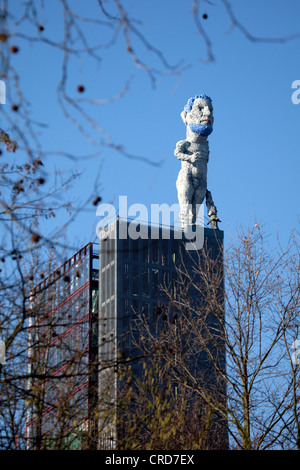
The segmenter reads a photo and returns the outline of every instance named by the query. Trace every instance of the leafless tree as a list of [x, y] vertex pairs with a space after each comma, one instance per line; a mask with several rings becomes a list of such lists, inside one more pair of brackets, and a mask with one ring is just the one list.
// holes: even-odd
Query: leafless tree
[[145, 358], [140, 362], [143, 367], [142, 372], [138, 378], [135, 374], [130, 373], [130, 367], [126, 368], [126, 379], [124, 387], [118, 401], [118, 418], [117, 425], [119, 430], [118, 441], [118, 449], [125, 450], [196, 450], [227, 449], [227, 443], [221, 428], [214, 420], [212, 409], [206, 406], [204, 402], [199, 407], [199, 399], [192, 391], [171, 379], [170, 372], [173, 366], [166, 359], [154, 355], [146, 360]]
[[299, 251], [295, 236], [285, 250], [268, 248], [266, 237], [258, 223], [246, 230], [240, 229], [224, 254], [224, 272], [222, 256], [216, 260], [203, 248], [193, 272], [181, 266], [178, 270], [180, 282], [176, 286], [176, 296], [171, 288], [164, 289], [168, 299], [165, 307], [161, 309], [157, 328], [153, 329], [151, 320], [141, 314], [137, 323], [141, 348], [149, 357], [160, 358], [170, 366], [166, 377], [178, 386], [188, 390], [199, 400], [199, 409], [203, 409], [203, 403], [212, 411], [217, 421], [229, 435], [231, 448], [250, 450], [282, 448], [299, 448], [299, 402], [297, 390], [299, 382], [299, 363], [292, 362], [292, 344], [298, 333], [300, 291], [299, 286]]
[[[42, 350], [41, 344], [48, 339], [48, 344], [44, 344], [44, 356], [37, 355], [35, 374], [28, 392], [28, 373], [27, 368], [29, 320], [32, 313], [32, 288], [59, 266], [66, 255], [66, 248], [71, 248], [64, 238], [69, 225], [81, 210], [89, 206], [94, 207], [101, 200], [99, 192], [101, 186], [98, 176], [86, 201], [77, 209], [68, 195], [67, 187], [79, 179], [78, 173], [61, 171], [63, 166], [54, 172], [49, 172], [49, 158], [59, 155], [65, 162], [98, 157], [102, 148], [109, 147], [127, 159], [137, 159], [147, 164], [158, 165], [146, 155], [136, 155], [133, 149], [128, 150], [106, 131], [105, 125], [95, 118], [94, 110], [120, 99], [131, 87], [131, 76], [125, 77], [123, 85], [115, 95], [96, 99], [88, 94], [84, 83], [70, 73], [74, 64], [99, 65], [102, 59], [102, 52], [114, 46], [120, 37], [123, 41], [125, 54], [132, 59], [133, 65], [148, 75], [152, 85], [156, 84], [158, 77], [164, 74], [180, 75], [187, 65], [179, 59], [176, 64], [170, 64], [160, 45], [154, 44], [147, 38], [142, 22], [132, 17], [129, 10], [121, 0], [96, 1], [97, 16], [86, 17], [83, 3], [77, 11], [71, 1], [63, 0], [55, 2], [61, 23], [59, 33], [51, 29], [57, 18], [52, 17], [47, 2], [40, 0], [15, 1], [0, 0], [0, 79], [6, 83], [6, 105], [1, 105], [0, 154], [1, 159], [0, 170], [1, 187], [0, 202], [0, 216], [2, 232], [0, 252], [0, 337], [5, 341], [6, 353], [6, 365], [1, 367], [0, 382], [1, 386], [0, 435], [2, 448], [19, 448], [26, 421], [26, 403], [31, 400], [41, 423], [45, 409], [44, 383], [51, 372], [42, 361], [51, 350], [49, 334], [56, 324], [67, 319], [59, 316], [50, 324], [45, 337], [40, 336], [35, 353]], [[58, 78], [53, 86], [60, 109], [66, 119], [94, 149], [84, 155], [75, 155], [67, 149], [44, 147], [43, 140], [49, 122], [36, 122], [34, 111], [38, 105], [27, 98], [23, 78], [23, 70], [17, 60], [29, 44], [56, 53]], [[194, 0], [191, 13], [194, 18], [200, 41], [204, 41], [207, 59], [214, 60], [213, 41], [206, 32], [204, 13], [210, 8], [213, 17], [213, 4]], [[229, 1], [221, 0], [232, 27], [239, 29], [243, 35], [251, 41], [284, 42], [298, 38], [298, 32], [287, 37], [267, 38], [256, 38], [238, 19]], [[71, 215], [63, 228], [55, 224], [55, 219], [62, 210]], [[47, 221], [53, 221], [52, 237], [46, 235], [42, 225]], [[63, 429], [66, 422], [58, 408], [55, 422]], [[296, 398], [294, 414], [290, 413], [289, 430], [296, 422], [291, 419], [297, 416]], [[39, 438], [38, 447], [44, 446], [42, 435], [37, 432]], [[48, 307], [41, 305], [41, 296], [38, 301], [39, 309], [48, 311]], [[77, 352], [73, 350], [73, 356], [77, 358]], [[294, 388], [298, 380], [295, 375]], [[66, 377], [60, 377], [62, 384]], [[290, 340], [286, 333], [287, 345]]]

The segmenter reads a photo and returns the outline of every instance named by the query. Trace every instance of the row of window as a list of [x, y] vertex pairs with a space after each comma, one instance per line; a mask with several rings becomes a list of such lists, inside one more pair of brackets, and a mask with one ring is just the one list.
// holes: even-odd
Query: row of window
[[159, 298], [164, 287], [169, 289], [173, 286], [176, 279], [176, 275], [175, 271], [162, 269], [135, 264], [124, 263], [122, 267], [122, 295], [126, 296], [130, 295], [145, 298]]
[[131, 261], [141, 263], [160, 264], [164, 266], [167, 266], [178, 261], [181, 254], [181, 240], [175, 239], [143, 239], [139, 238], [135, 240], [130, 238], [123, 240], [121, 239], [117, 241], [113, 239], [107, 238], [101, 245], [100, 255], [101, 259], [101, 265], [105, 266], [116, 258], [117, 242], [118, 244], [118, 254], [122, 259], [124, 261]]

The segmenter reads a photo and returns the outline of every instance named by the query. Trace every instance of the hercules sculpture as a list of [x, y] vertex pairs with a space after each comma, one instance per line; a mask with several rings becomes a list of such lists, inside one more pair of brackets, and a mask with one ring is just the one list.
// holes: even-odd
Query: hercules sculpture
[[211, 98], [206, 95], [197, 95], [193, 98], [190, 98], [185, 106], [181, 116], [186, 127], [186, 139], [177, 142], [174, 154], [181, 162], [181, 169], [178, 176], [176, 184], [180, 209], [180, 218], [182, 227], [193, 224], [195, 224], [199, 208], [205, 197], [208, 214], [210, 218], [211, 228], [218, 229], [217, 223], [221, 221], [217, 218], [217, 210], [212, 199], [211, 193], [207, 189], [207, 165], [209, 158], [209, 146], [207, 138], [212, 132], [214, 119], [212, 102]]

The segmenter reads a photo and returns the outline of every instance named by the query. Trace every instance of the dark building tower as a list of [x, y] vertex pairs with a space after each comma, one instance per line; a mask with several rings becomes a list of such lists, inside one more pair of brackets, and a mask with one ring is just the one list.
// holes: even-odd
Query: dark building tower
[[31, 316], [29, 320], [28, 397], [26, 433], [27, 449], [63, 448], [67, 449], [93, 447], [94, 423], [94, 410], [97, 400], [98, 326], [98, 246], [90, 243], [80, 250], [58, 268], [31, 291]]
[[[186, 250], [187, 242], [181, 231], [177, 231], [170, 227], [155, 227], [148, 225], [138, 226], [136, 221], [118, 219], [101, 231], [99, 245], [99, 361], [100, 365], [99, 384], [99, 398], [103, 400], [99, 423], [99, 447], [105, 449], [118, 448], [118, 436], [123, 430], [119, 428], [118, 403], [122, 383], [115, 366], [121, 358], [132, 360], [131, 367], [134, 376], [138, 377], [141, 372], [141, 361], [133, 359], [139, 355], [133, 343], [132, 323], [136, 317], [136, 312], [141, 312], [150, 318], [152, 313], [179, 295], [178, 268], [184, 266], [186, 271], [192, 273], [199, 264], [199, 255], [201, 259], [201, 250]], [[222, 260], [223, 231], [204, 228], [204, 250], [211, 260]], [[206, 302], [197, 289], [189, 288], [190, 302], [195, 304], [198, 309]], [[203, 369], [206, 359], [203, 354], [197, 359], [193, 358], [193, 368], [197, 371]], [[225, 369], [224, 348], [218, 351], [220, 369]], [[219, 289], [219, 301], [223, 299], [223, 285]], [[194, 282], [202, 282], [197, 275]], [[206, 320], [212, 323], [213, 319], [208, 316]], [[220, 391], [225, 397], [225, 390]]]
[[[223, 232], [219, 230], [204, 229], [204, 247], [197, 250], [186, 250], [188, 242], [181, 232], [167, 226], [139, 225], [136, 221], [117, 219], [100, 232], [99, 245], [87, 244], [31, 291], [32, 312], [29, 322], [28, 394], [26, 440], [28, 449], [114, 449], [122, 447], [120, 436], [126, 437], [126, 427], [120, 416], [118, 404], [122, 396], [124, 378], [122, 366], [130, 360], [132, 378], [141, 378], [145, 361], [141, 360], [140, 352], [133, 338], [139, 341], [138, 330], [133, 333], [132, 326], [141, 313], [152, 322], [153, 312], [165, 311], [171, 303], [172, 314], [183, 317], [183, 309], [178, 307], [183, 292], [188, 291], [187, 302], [191, 312], [205, 310], [206, 296], [205, 289], [198, 289], [181, 279], [178, 270], [184, 268], [190, 276], [206, 253], [211, 261], [219, 259], [222, 272], [222, 254]], [[198, 380], [205, 380], [213, 384], [214, 380], [207, 354], [197, 351], [188, 358], [191, 364], [190, 370]], [[217, 352], [219, 367], [225, 371], [225, 359], [223, 344]], [[213, 315], [207, 312], [204, 324], [217, 331]], [[178, 328], [181, 344], [188, 340], [186, 334]], [[220, 283], [218, 294], [222, 311], [223, 287]], [[226, 396], [226, 389], [221, 385], [218, 389], [221, 395]], [[201, 282], [201, 275], [196, 274], [195, 283]], [[179, 390], [180, 385], [173, 382], [174, 389]], [[190, 422], [187, 415], [185, 421]]]

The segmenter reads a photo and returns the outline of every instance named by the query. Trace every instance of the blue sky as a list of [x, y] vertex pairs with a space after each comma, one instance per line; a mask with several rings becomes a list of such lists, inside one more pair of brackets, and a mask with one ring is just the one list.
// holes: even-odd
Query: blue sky
[[[101, 154], [95, 158], [74, 162], [62, 157], [49, 157], [47, 171], [63, 171], [70, 167], [84, 174], [69, 191], [69, 197], [76, 208], [93, 189], [94, 177], [99, 170], [101, 183], [95, 192], [102, 197], [102, 202], [113, 202], [118, 207], [118, 196], [127, 195], [129, 204], [142, 203], [150, 209], [152, 203], [166, 203], [171, 205], [177, 202], [176, 178], [181, 164], [174, 156], [175, 142], [185, 138], [185, 129], [180, 114], [187, 100], [196, 94], [207, 93], [213, 100], [215, 121], [214, 130], [210, 137], [210, 160], [208, 168], [208, 187], [212, 192], [225, 235], [237, 224], [247, 225], [255, 219], [265, 224], [265, 230], [273, 236], [278, 232], [281, 241], [286, 242], [291, 227], [297, 226], [299, 214], [299, 140], [300, 106], [292, 103], [292, 81], [300, 79], [299, 62], [300, 38], [282, 44], [253, 42], [246, 39], [237, 28], [230, 29], [231, 24], [224, 7], [219, 0], [200, 3], [200, 11], [209, 15], [202, 23], [211, 41], [215, 61], [205, 64], [206, 50], [203, 38], [197, 32], [191, 11], [193, 2], [189, 0], [128, 0], [124, 4], [132, 17], [143, 21], [139, 28], [151, 44], [162, 51], [169, 63], [174, 64], [182, 59], [187, 67], [180, 75], [165, 74], [158, 76], [154, 89], [146, 72], [135, 67], [121, 35], [112, 48], [103, 49], [101, 63], [96, 65], [86, 58], [71, 63], [69, 86], [72, 91], [81, 82], [87, 87], [83, 97], [95, 99], [108, 98], [120, 92], [128, 78], [132, 77], [128, 91], [121, 99], [111, 103], [88, 107], [98, 124], [111, 135], [115, 143], [123, 145], [129, 153], [143, 156], [159, 165], [155, 166], [142, 161], [129, 159], [106, 147], [98, 148], [90, 144], [63, 115], [56, 101], [56, 87], [60, 77], [61, 53], [36, 43], [22, 46], [19, 54], [12, 59], [20, 75], [24, 94], [32, 104], [32, 117], [47, 124], [48, 128], [40, 128], [44, 148], [86, 155], [101, 149]], [[296, 0], [285, 2], [277, 0], [231, 0], [237, 17], [252, 34], [261, 37], [283, 37], [300, 31], [300, 3]], [[94, 238], [97, 223], [96, 208], [91, 204], [76, 219], [69, 228], [68, 241], [78, 248]], [[45, 32], [57, 40], [61, 36], [61, 10], [57, 2], [51, 1], [40, 14], [45, 24]], [[144, 48], [141, 43], [133, 39], [133, 45], [143, 61], [153, 66], [163, 68], [156, 57]], [[108, 41], [109, 35], [107, 27], [100, 30], [90, 25], [86, 31], [90, 42]], [[86, 16], [93, 16], [98, 12], [97, 1], [90, 0], [84, 3]], [[48, 236], [55, 228], [47, 223], [42, 228]], [[83, 2], [76, 0], [71, 2], [80, 13]], [[100, 137], [96, 129], [90, 133], [96, 140]], [[67, 213], [62, 213], [61, 222], [66, 221]]]

